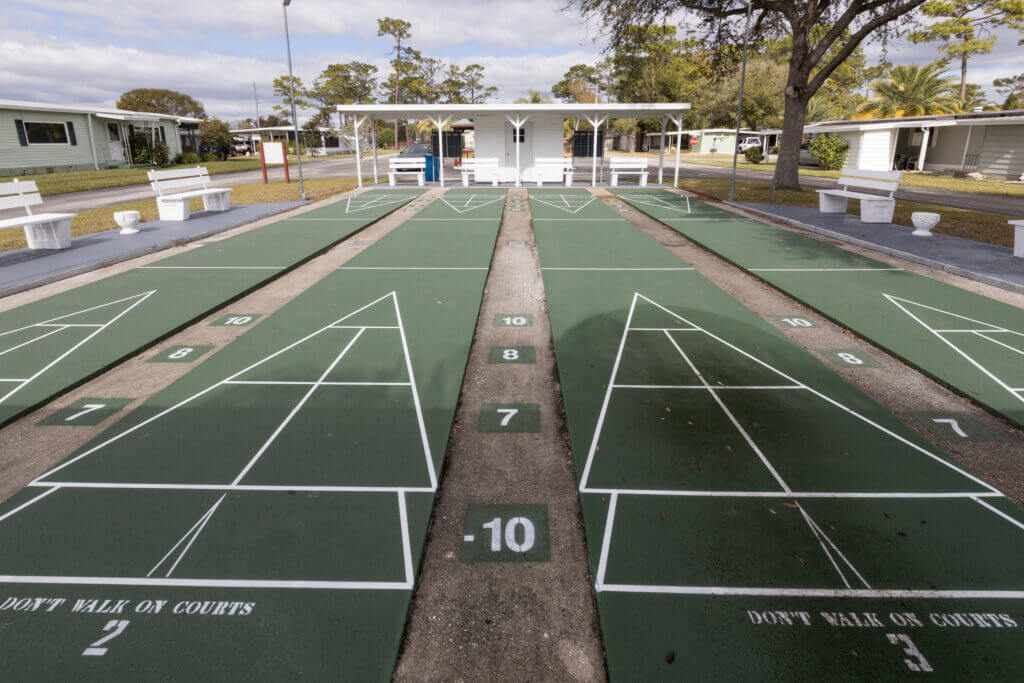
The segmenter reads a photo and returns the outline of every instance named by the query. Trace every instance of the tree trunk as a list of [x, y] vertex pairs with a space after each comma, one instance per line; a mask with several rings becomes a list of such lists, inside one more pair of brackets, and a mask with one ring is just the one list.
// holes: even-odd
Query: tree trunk
[[794, 88], [787, 86], [785, 94], [785, 106], [781, 137], [774, 176], [775, 189], [786, 189], [799, 190], [799, 158], [807, 107], [807, 101], [797, 95]]
[[967, 55], [963, 54], [961, 57], [961, 71], [960, 94], [961, 101], [966, 98], [967, 72]]

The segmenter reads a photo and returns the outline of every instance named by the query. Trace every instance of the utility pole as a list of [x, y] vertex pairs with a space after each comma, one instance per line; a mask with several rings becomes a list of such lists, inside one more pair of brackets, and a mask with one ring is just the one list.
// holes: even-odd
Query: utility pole
[[259, 128], [261, 124], [258, 106], [258, 99], [256, 87], [256, 83], [253, 81], [253, 87], [254, 103], [256, 115], [255, 127]]
[[292, 62], [290, 50], [290, 41], [288, 29], [287, 14], [287, 8], [292, 0], [283, 0], [284, 26], [286, 41], [286, 48], [288, 61], [289, 81], [289, 88], [293, 121], [293, 126], [295, 138], [300, 190], [300, 200], [305, 201], [306, 197], [304, 192], [302, 166], [301, 161], [301, 150], [299, 136], [299, 126], [297, 118], [297, 113], [295, 101], [294, 84], [294, 79], [292, 69]]

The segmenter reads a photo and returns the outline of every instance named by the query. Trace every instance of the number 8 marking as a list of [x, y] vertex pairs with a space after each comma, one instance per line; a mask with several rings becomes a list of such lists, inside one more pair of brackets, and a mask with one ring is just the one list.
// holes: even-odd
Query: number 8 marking
[[169, 354], [167, 358], [174, 359], [181, 359], [186, 357], [194, 351], [194, 348], [190, 347], [184, 347]]
[[518, 360], [519, 356], [518, 350], [514, 348], [509, 348], [503, 350], [502, 356], [504, 360], [515, 361], [513, 360]]

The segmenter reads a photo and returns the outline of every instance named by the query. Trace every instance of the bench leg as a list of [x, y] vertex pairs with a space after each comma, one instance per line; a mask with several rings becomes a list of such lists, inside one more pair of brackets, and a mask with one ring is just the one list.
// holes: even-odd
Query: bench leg
[[27, 243], [30, 249], [65, 249], [70, 247], [71, 238], [70, 231], [70, 218], [35, 224], [24, 228]]
[[388, 173], [388, 176], [389, 186], [394, 187], [396, 184], [396, 177], [394, 173]]
[[618, 181], [618, 174], [614, 172], [610, 172], [610, 185], [613, 187], [617, 187]]
[[895, 204], [895, 200], [865, 200], [861, 199], [861, 222], [868, 223], [891, 223], [893, 216]]
[[648, 183], [648, 173], [646, 172], [640, 173], [639, 184], [640, 187], [646, 187]]
[[421, 172], [417, 174], [417, 178], [418, 184], [421, 187], [425, 185], [425, 172]]
[[469, 185], [469, 176], [467, 173], [463, 173], [462, 176], [462, 183], [463, 187], [468, 187]]
[[845, 197], [819, 193], [819, 212], [824, 213], [847, 213], [848, 198]]
[[221, 212], [226, 211], [230, 209], [230, 190], [215, 194], [203, 196], [204, 209], [208, 211]]
[[573, 181], [573, 173], [570, 172], [565, 174], [565, 186], [568, 187], [572, 187]]
[[187, 221], [190, 216], [189, 199], [173, 199], [157, 198], [159, 218], [162, 221], [169, 221], [176, 222]]
[[492, 187], [498, 187], [498, 177], [497, 173], [494, 173], [491, 180]]
[[1015, 235], [1013, 253], [1015, 257], [1024, 258], [1024, 226], [1015, 226]]

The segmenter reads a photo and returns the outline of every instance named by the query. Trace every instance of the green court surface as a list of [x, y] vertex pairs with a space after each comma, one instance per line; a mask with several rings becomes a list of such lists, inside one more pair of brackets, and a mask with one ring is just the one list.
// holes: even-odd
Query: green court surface
[[184, 326], [212, 310], [277, 277], [420, 195], [422, 190], [373, 190], [307, 213], [181, 253], [0, 314], [0, 426]]
[[972, 476], [840, 376], [583, 190], [529, 191], [569, 432], [573, 449], [610, 677], [614, 680], [891, 679], [932, 670], [942, 678], [1011, 679], [1024, 667], [1024, 514], [990, 486]]
[[1024, 310], [988, 298], [768, 224], [750, 220], [665, 190], [631, 190], [617, 190], [617, 196], [725, 259], [750, 272], [929, 375], [1019, 425], [1024, 425]]
[[[0, 506], [0, 656], [10, 679], [311, 679], [391, 679], [499, 224], [501, 200], [461, 211], [451, 208], [461, 193], [449, 192], [445, 203], [438, 200], [142, 405]], [[45, 598], [38, 609], [18, 608], [20, 597]]]

